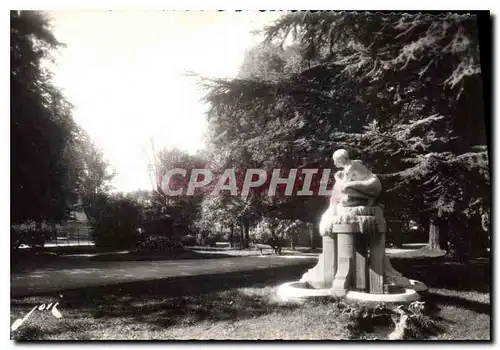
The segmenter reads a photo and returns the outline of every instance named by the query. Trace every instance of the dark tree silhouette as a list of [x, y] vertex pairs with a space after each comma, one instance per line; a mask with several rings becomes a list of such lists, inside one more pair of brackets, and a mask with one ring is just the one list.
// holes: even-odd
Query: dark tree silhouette
[[61, 45], [51, 33], [48, 20], [42, 13], [33, 11], [12, 11], [10, 15], [11, 86], [11, 217], [12, 223], [22, 223], [28, 221], [41, 222], [45, 221], [54, 222], [62, 220], [67, 216], [71, 203], [76, 202], [78, 176], [71, 167], [72, 148], [78, 129], [71, 117], [71, 106], [64, 98], [58, 89], [52, 85], [50, 72], [43, 66], [43, 61], [50, 58], [50, 53]]

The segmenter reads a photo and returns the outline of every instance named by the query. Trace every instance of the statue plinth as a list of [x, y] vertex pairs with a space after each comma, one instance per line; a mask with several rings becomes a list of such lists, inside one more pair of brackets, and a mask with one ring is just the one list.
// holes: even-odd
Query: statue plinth
[[384, 275], [385, 231], [386, 225], [383, 215], [382, 208], [378, 207], [360, 207], [343, 208], [342, 215], [338, 210], [330, 209], [323, 215], [321, 223], [321, 233], [323, 237], [323, 251], [316, 266], [303, 275], [301, 281], [309, 282], [313, 287], [326, 288], [331, 287], [331, 294], [335, 296], [344, 296], [348, 290], [353, 289], [358, 291], [382, 294], [384, 290]]

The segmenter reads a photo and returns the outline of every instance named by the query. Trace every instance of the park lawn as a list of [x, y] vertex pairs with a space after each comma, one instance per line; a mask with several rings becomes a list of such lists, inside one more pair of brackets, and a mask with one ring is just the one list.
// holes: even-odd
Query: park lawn
[[[152, 261], [192, 259], [208, 259], [234, 257], [241, 257], [270, 255], [274, 255], [270, 246], [260, 245], [260, 247], [252, 247], [248, 249], [241, 249], [226, 247], [207, 247], [199, 246], [185, 247], [183, 250], [175, 252], [152, 252], [132, 250], [128, 252], [115, 252], [103, 254], [98, 254], [88, 259], [95, 261]], [[302, 247], [296, 250], [284, 249], [280, 255], [283, 256], [318, 256], [319, 252], [310, 252], [309, 248]]]
[[[132, 298], [116, 295], [110, 295], [85, 301], [77, 307], [71, 307], [72, 300], [68, 301], [68, 307], [58, 306], [58, 310], [63, 314], [63, 319], [57, 319], [48, 313], [39, 312], [31, 318], [16, 331], [11, 333], [12, 339], [54, 339], [102, 340], [121, 339], [127, 340], [170, 339], [337, 339], [349, 339], [349, 333], [343, 323], [337, 322], [343, 315], [333, 302], [326, 305], [319, 302], [310, 302], [306, 304], [281, 302], [276, 296], [272, 287], [261, 288], [241, 288], [195, 296], [177, 297]], [[17, 300], [11, 311], [11, 322], [30, 310], [34, 305], [54, 301], [49, 297], [30, 297]]]
[[[276, 269], [206, 276], [189, 277], [181, 281], [177, 280], [143, 281], [135, 283], [83, 289], [63, 293], [58, 308], [64, 317], [59, 320], [47, 313], [37, 312], [18, 330], [11, 333], [11, 338], [21, 340], [52, 339], [90, 340], [119, 339], [328, 339], [386, 339], [393, 328], [392, 324], [364, 331], [352, 327], [352, 320], [336, 302], [309, 301], [303, 304], [282, 302], [276, 297], [275, 288], [281, 283], [297, 277], [305, 267], [296, 266]], [[490, 324], [489, 263], [484, 259], [466, 263], [447, 262], [442, 256], [427, 256], [423, 250], [419, 256], [390, 258], [394, 266], [407, 277], [418, 279], [432, 287], [423, 296], [432, 313], [432, 318], [439, 326], [437, 331], [427, 335], [424, 339], [437, 340], [456, 340], [461, 339], [490, 340]], [[50, 303], [58, 300], [58, 293], [53, 295], [11, 299], [11, 322], [27, 313], [34, 306], [41, 303]]]
[[[63, 319], [56, 319], [49, 313], [37, 312], [16, 331], [11, 333], [11, 339], [24, 340], [46, 339], [55, 340], [106, 340], [119, 339], [123, 340], [174, 339], [184, 340], [193, 339], [300, 339], [309, 340], [328, 339], [332, 340], [349, 339], [385, 339], [393, 327], [380, 327], [368, 332], [353, 333], [349, 327], [350, 319], [336, 301], [310, 301], [303, 303], [284, 303], [275, 296], [275, 287], [245, 287], [199, 295], [169, 297], [122, 294], [117, 290], [116, 294], [97, 295], [64, 295], [58, 310], [63, 314]], [[436, 334], [431, 334], [427, 339], [445, 340], [464, 339], [490, 340], [489, 294], [472, 291], [463, 292], [446, 289], [430, 289], [428, 299], [434, 301], [439, 310], [434, 316], [442, 330]], [[11, 314], [11, 324], [37, 304], [54, 302], [54, 297], [29, 297], [13, 300]]]
[[394, 254], [391, 255], [391, 258], [408, 259], [429, 259], [445, 257], [444, 256], [447, 252], [444, 250], [430, 250], [426, 247], [409, 251], [398, 252]]
[[490, 334], [491, 330], [490, 326], [491, 318], [490, 294], [473, 291], [459, 291], [447, 289], [432, 289], [429, 291], [434, 301], [441, 309], [438, 316], [442, 318], [442, 323], [445, 327], [446, 331], [431, 337], [430, 339], [443, 340], [491, 340]]

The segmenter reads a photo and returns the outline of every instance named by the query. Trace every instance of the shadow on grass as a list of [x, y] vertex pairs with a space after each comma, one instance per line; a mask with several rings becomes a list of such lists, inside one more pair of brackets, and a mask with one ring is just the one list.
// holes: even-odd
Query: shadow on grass
[[178, 260], [183, 260], [212, 259], [234, 257], [229, 254], [215, 253], [207, 253], [197, 252], [190, 250], [185, 250], [177, 252], [142, 252], [134, 251], [127, 253], [113, 253], [94, 256], [88, 259], [91, 261], [155, 261]]
[[434, 293], [431, 291], [422, 295], [423, 299], [431, 305], [448, 305], [457, 307], [467, 309], [476, 313], [490, 315], [492, 310], [490, 304], [468, 299], [453, 295], [445, 295]]
[[62, 259], [57, 255], [52, 253], [38, 252], [27, 251], [23, 251], [11, 255], [11, 273], [16, 273], [28, 271], [38, 267], [59, 262]]
[[88, 259], [88, 256], [65, 256], [67, 255], [76, 254], [94, 254], [111, 253], [109, 249], [100, 248], [93, 246], [60, 246], [56, 247], [46, 247], [39, 249], [31, 249], [33, 248], [21, 249], [11, 253], [11, 272], [13, 273], [24, 272], [46, 266], [57, 266], [57, 264], [65, 266], [72, 266], [75, 261], [77, 266], [80, 266], [82, 261], [83, 262]]
[[[257, 317], [272, 312], [286, 312], [299, 306], [297, 304], [281, 303], [277, 301], [273, 287], [282, 282], [296, 279], [314, 263], [308, 263], [299, 265], [271, 268], [254, 271], [235, 272], [222, 274], [183, 277], [126, 283], [110, 286], [94, 287], [64, 291], [62, 298], [56, 297], [60, 303], [58, 308], [62, 313], [73, 310], [91, 316], [95, 319], [119, 319], [126, 323], [145, 323], [162, 327], [170, 327], [176, 325], [192, 325], [202, 321], [232, 321]], [[20, 298], [11, 300], [11, 308], [20, 307], [27, 308], [31, 306]], [[45, 293], [46, 296], [56, 296], [60, 293]], [[249, 290], [237, 288], [250, 288]]]
[[113, 252], [115, 249], [108, 248], [97, 247], [93, 245], [83, 245], [79, 246], [58, 246], [44, 247], [42, 251], [59, 254], [85, 254], [106, 253]]
[[[211, 253], [196, 252], [191, 250], [186, 250], [178, 252], [153, 253], [132, 251], [130, 252], [104, 252], [95, 250], [83, 250], [78, 252], [74, 251], [70, 254], [70, 251], [61, 252], [56, 250], [35, 252], [36, 251], [24, 251], [11, 255], [11, 273], [18, 273], [27, 272], [41, 268], [84, 268], [87, 266], [92, 266], [91, 262], [102, 261], [118, 262], [129, 261], [154, 261], [187, 260], [214, 259], [233, 257], [241, 257], [245, 255], [239, 255], [224, 254], [223, 252]], [[94, 256], [76, 255], [79, 254], [99, 254]], [[68, 256], [73, 253], [76, 256]]]
[[489, 273], [490, 274], [488, 261], [480, 261], [461, 263], [457, 263], [446, 261], [444, 257], [426, 258], [415, 258], [411, 259], [405, 258], [390, 257], [390, 261], [394, 268], [400, 272], [406, 277], [418, 280], [424, 283], [431, 288], [443, 288], [466, 291], [475, 291], [484, 293], [488, 293], [490, 289]]

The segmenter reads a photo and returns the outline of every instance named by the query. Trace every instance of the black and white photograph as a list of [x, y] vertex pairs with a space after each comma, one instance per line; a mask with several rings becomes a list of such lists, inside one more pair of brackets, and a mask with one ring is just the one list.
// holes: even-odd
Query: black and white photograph
[[492, 341], [491, 308], [492, 145], [493, 129], [492, 93], [493, 77], [492, 19], [490, 11], [474, 11], [272, 10], [243, 10], [76, 9], [10, 9], [10, 101], [9, 184], [10, 246], [10, 342], [48, 341], [171, 340], [182, 342], [199, 340], [450, 341], [461, 340]]

